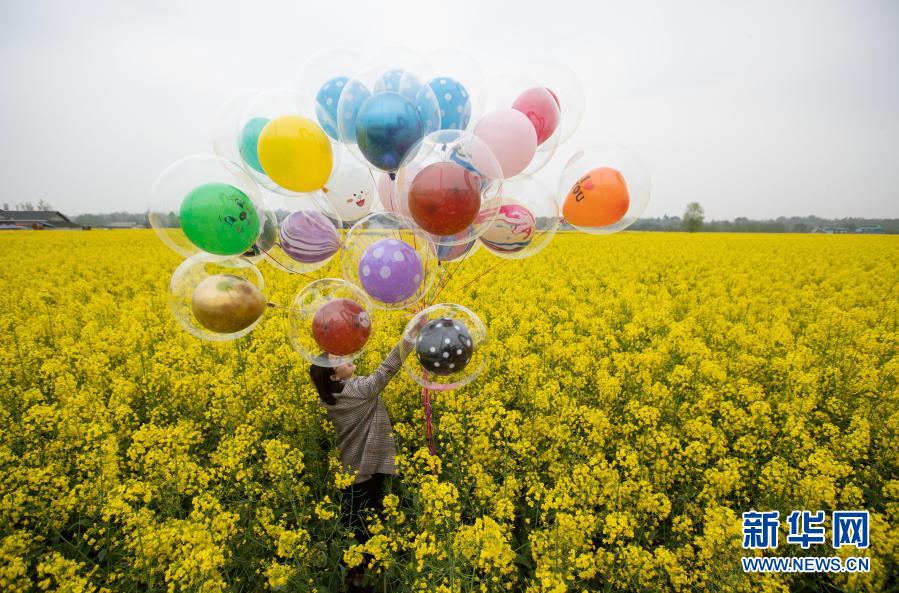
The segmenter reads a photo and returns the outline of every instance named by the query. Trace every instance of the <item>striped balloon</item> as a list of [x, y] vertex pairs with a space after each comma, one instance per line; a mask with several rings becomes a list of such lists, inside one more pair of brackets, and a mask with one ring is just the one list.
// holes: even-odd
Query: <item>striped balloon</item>
[[303, 263], [316, 263], [324, 261], [334, 255], [339, 248], [340, 244], [339, 234], [334, 224], [324, 215], [316, 211], [296, 211], [290, 214], [282, 221], [280, 231], [280, 245], [282, 249], [290, 258]]

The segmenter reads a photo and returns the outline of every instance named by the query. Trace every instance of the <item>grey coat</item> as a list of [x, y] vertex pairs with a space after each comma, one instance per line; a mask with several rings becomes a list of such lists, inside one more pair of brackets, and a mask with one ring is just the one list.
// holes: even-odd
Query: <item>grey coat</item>
[[398, 343], [373, 374], [366, 376], [353, 376], [345, 382], [342, 392], [333, 394], [337, 403], [330, 405], [319, 399], [335, 429], [341, 462], [358, 472], [354, 483], [359, 483], [369, 479], [373, 473], [396, 474], [394, 458], [396, 454], [395, 442], [392, 433], [392, 426], [380, 393], [401, 368], [403, 359]]

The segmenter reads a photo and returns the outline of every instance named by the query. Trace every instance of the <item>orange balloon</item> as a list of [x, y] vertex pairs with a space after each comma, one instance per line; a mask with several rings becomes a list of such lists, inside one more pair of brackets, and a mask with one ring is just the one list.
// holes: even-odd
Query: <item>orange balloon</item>
[[603, 227], [616, 223], [624, 217], [629, 207], [629, 193], [624, 177], [615, 168], [601, 167], [592, 170], [576, 182], [566, 197], [563, 206], [563, 217], [572, 225], [582, 227]]

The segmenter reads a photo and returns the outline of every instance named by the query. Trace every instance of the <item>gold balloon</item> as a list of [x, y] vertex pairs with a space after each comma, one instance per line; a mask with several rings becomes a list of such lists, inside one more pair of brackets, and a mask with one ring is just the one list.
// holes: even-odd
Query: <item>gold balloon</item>
[[238, 332], [250, 326], [261, 317], [265, 309], [266, 301], [261, 292], [254, 284], [241, 277], [228, 274], [218, 274], [207, 277], [196, 286], [192, 298], [192, 312], [199, 323], [211, 331], [224, 334]]

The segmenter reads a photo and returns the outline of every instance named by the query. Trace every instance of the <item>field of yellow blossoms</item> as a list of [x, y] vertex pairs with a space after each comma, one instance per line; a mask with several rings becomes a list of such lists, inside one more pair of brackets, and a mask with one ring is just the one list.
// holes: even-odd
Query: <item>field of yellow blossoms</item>
[[[403, 374], [383, 394], [394, 425], [402, 477], [393, 483], [382, 515], [368, 521], [374, 535], [363, 549], [339, 524], [339, 489], [353, 480], [339, 466], [332, 429], [320, 411], [304, 362], [290, 347], [285, 314], [271, 309], [250, 336], [225, 344], [202, 343], [178, 327], [167, 309], [166, 284], [180, 260], [149, 231], [21, 232], [0, 235], [0, 588], [4, 591], [339, 591], [345, 567], [365, 562], [378, 590], [392, 593], [646, 591], [899, 591], [899, 374], [899, 237], [627, 233], [604, 237], [560, 233], [546, 251], [524, 262], [507, 262], [466, 287], [497, 260], [483, 250], [459, 269], [440, 299], [476, 310], [489, 328], [491, 361], [485, 375], [457, 392], [437, 394], [433, 406], [437, 457], [428, 455], [420, 390]], [[870, 549], [810, 550], [780, 543], [776, 555], [869, 555], [870, 574], [745, 575], [741, 567], [741, 513], [752, 509], [781, 511], [851, 509], [871, 510]], [[359, 370], [368, 373], [398, 340], [408, 315], [382, 315]], [[271, 301], [286, 304], [308, 280], [263, 266]], [[317, 275], [339, 274], [336, 262]]]

